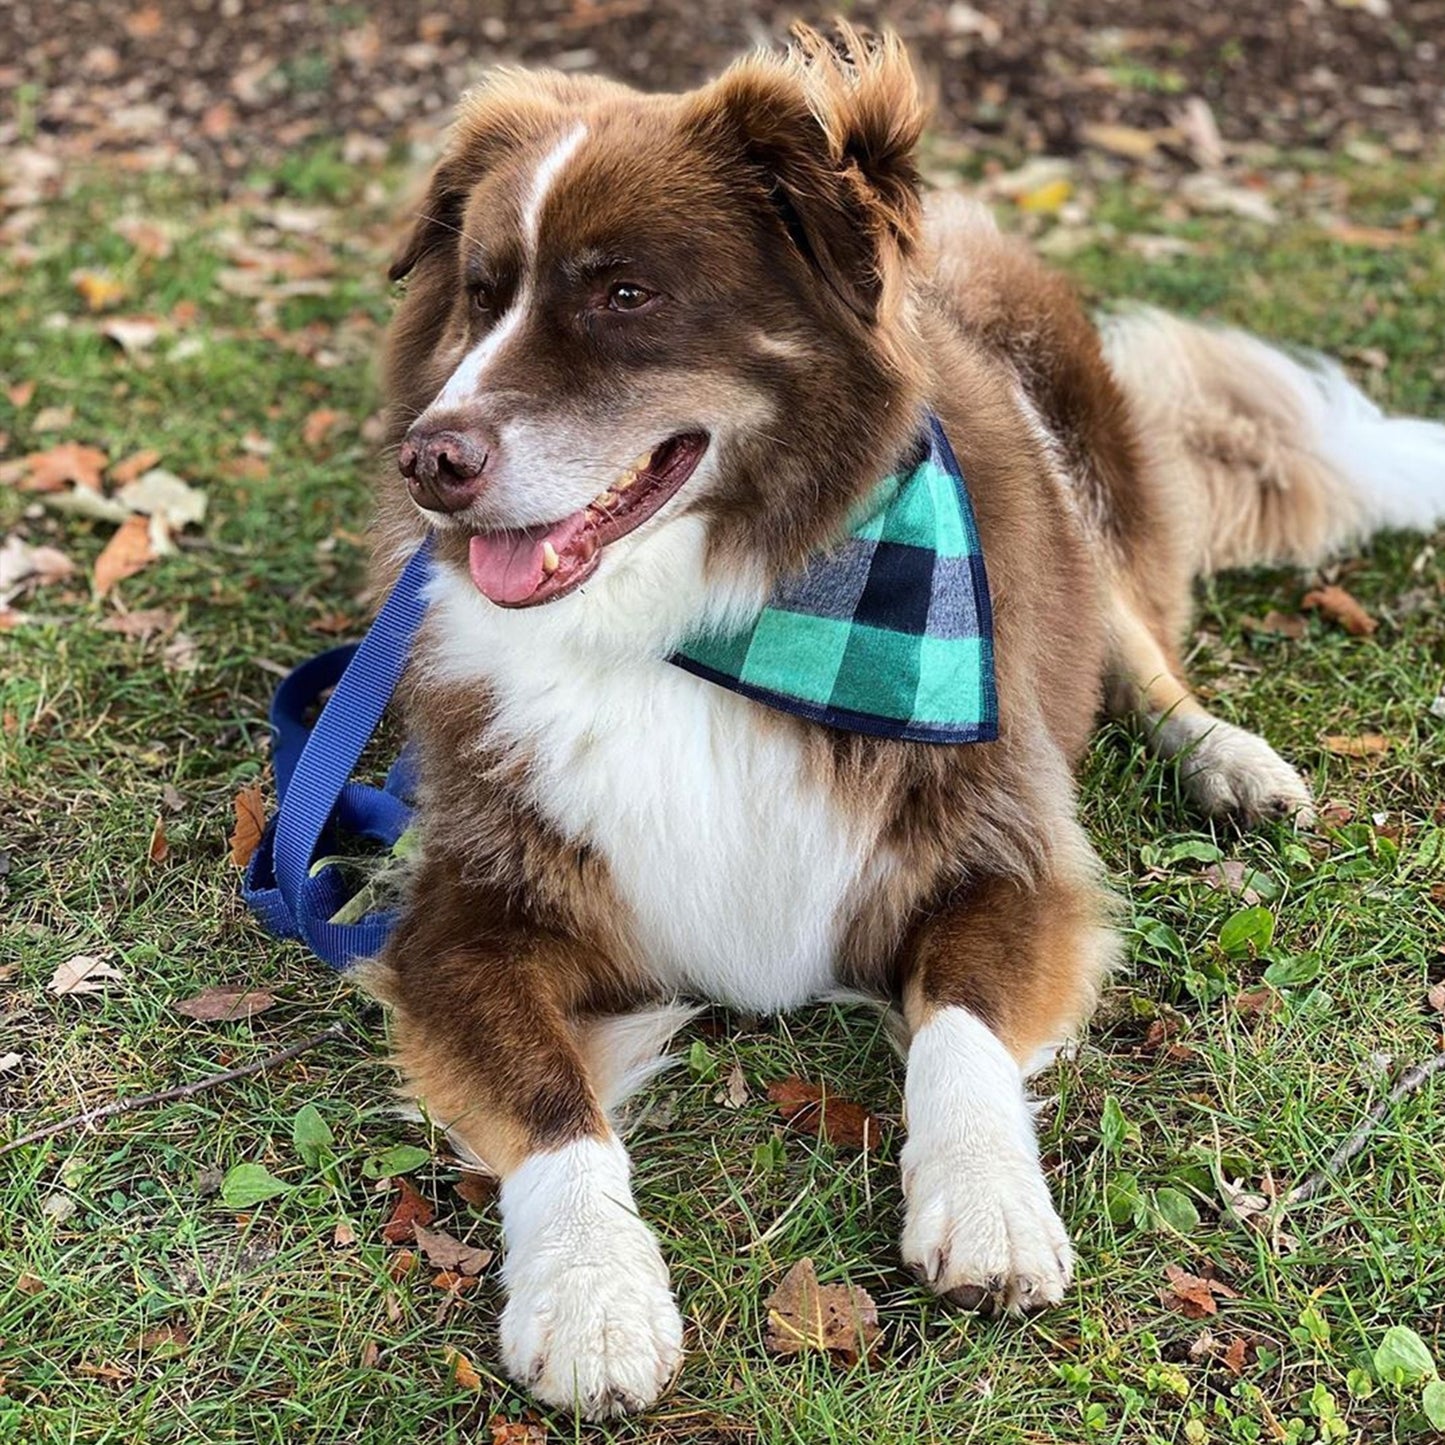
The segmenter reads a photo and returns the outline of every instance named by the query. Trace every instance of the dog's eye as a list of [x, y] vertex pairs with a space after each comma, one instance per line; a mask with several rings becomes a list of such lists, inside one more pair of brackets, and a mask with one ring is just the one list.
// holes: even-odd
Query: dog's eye
[[470, 288], [470, 301], [473, 311], [486, 316], [493, 315], [496, 311], [496, 292], [489, 284], [479, 282], [473, 284]]
[[608, 292], [607, 303], [608, 309], [620, 312], [634, 312], [643, 309], [657, 297], [655, 293], [633, 283], [622, 282], [613, 285]]

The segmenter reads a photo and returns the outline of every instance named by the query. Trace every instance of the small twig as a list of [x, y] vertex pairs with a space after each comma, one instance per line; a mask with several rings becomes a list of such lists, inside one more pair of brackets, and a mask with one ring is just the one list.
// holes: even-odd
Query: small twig
[[24, 1146], [52, 1136], [76, 1126], [85, 1126], [141, 1108], [184, 1099], [216, 1086], [231, 1083], [276, 1067], [328, 1041], [345, 1037], [345, 1031], [340, 1024], [334, 1024], [326, 1029], [271, 1055], [236, 1068], [212, 1074], [180, 1086], [117, 1100], [98, 1109], [85, 1111], [18, 1137], [0, 1146], [0, 1157]]
[[1387, 1096], [1377, 1102], [1363, 1121], [1334, 1153], [1324, 1167], [1290, 1191], [1283, 1204], [1287, 1207], [1310, 1200], [1322, 1190], [1330, 1177], [1363, 1151], [1371, 1134], [1399, 1100], [1414, 1092], [1437, 1072], [1445, 1068], [1445, 1050], [1422, 1063], [1411, 1066], [1403, 1072]]

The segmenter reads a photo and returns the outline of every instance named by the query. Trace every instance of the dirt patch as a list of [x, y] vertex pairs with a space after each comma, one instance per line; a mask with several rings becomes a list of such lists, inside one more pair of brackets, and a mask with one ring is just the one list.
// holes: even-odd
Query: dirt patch
[[[322, 142], [334, 142], [338, 158], [357, 165], [382, 159], [398, 142], [432, 137], [458, 94], [486, 65], [508, 60], [603, 72], [654, 91], [692, 85], [750, 46], [778, 39], [796, 8], [727, 0], [489, 0], [445, 14], [435, 0], [399, 0], [362, 7], [302, 0], [266, 5], [216, 0], [11, 0], [0, 36], [1, 147], [38, 138], [69, 159], [100, 151], [135, 169], [198, 169], [228, 184]], [[1190, 96], [1207, 101], [1226, 142], [1339, 146], [1369, 136], [1405, 153], [1420, 149], [1445, 129], [1445, 88], [1440, 84], [1445, 0], [1239, 0], [1213, 7], [1187, 0], [1000, 0], [901, 0], [848, 7], [855, 20], [872, 23], [884, 9], [935, 79], [939, 128], [998, 153], [1069, 152], [1083, 144], [1088, 126], [1119, 125], [1155, 129], [1172, 123]]]

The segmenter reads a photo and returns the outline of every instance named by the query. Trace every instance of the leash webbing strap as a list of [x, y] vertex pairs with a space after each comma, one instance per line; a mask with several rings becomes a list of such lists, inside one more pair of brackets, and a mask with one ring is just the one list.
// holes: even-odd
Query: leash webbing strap
[[[348, 881], [334, 864], [312, 872], [316, 855], [340, 833], [359, 836], [386, 847], [394, 845], [410, 821], [411, 766], [406, 753], [394, 764], [382, 789], [349, 781], [399, 682], [426, 609], [424, 590], [430, 566], [430, 546], [424, 542], [407, 564], [363, 641], [333, 649], [297, 666], [275, 692], [270, 713], [278, 806], [245, 873], [243, 899], [273, 935], [303, 940], [327, 963], [338, 970], [378, 952], [395, 923], [395, 912], [376, 912], [348, 925], [329, 921], [349, 899]], [[312, 728], [307, 726], [306, 714], [329, 688], [335, 688]]]

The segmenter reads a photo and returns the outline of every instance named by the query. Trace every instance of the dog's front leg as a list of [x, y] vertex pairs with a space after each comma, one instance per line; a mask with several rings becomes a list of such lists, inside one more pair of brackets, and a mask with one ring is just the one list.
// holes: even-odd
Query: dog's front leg
[[905, 1210], [903, 1260], [940, 1295], [969, 1309], [1028, 1311], [1061, 1301], [1074, 1266], [1070, 1244], [1043, 1175], [1021, 1067], [1041, 1045], [1061, 1037], [1084, 1014], [1110, 947], [1110, 935], [1098, 925], [1100, 897], [1092, 883], [1049, 881], [1028, 889], [1007, 880], [980, 880], [919, 928], [904, 962], [904, 1003], [911, 1035], [905, 1089], [908, 1135], [901, 1157]]
[[508, 1373], [548, 1404], [577, 1409], [591, 1419], [642, 1408], [654, 1401], [680, 1363], [682, 1326], [656, 1239], [636, 1211], [629, 1183], [630, 1159], [599, 1106], [585, 1057], [582, 1009], [614, 994], [619, 984], [599, 951], [508, 917], [501, 899], [446, 893], [445, 868], [430, 866], [375, 975], [377, 989], [394, 1007], [397, 1058], [408, 1087], [459, 1146], [501, 1177], [500, 1206], [506, 1250], [503, 1273], [508, 1295], [499, 1330]]

